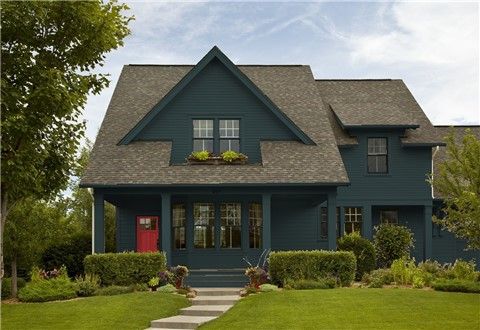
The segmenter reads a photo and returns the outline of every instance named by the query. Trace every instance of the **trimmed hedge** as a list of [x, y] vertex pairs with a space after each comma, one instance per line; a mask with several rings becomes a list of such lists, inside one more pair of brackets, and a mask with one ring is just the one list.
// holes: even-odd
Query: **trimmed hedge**
[[110, 253], [91, 255], [87, 256], [84, 261], [85, 269], [85, 273], [98, 275], [103, 286], [117, 285], [122, 286], [126, 286], [138, 283], [147, 283], [152, 277], [157, 276], [158, 272], [166, 269], [166, 258], [164, 253], [155, 252], [149, 253], [141, 253], [127, 252], [125, 253]]
[[349, 234], [342, 237], [338, 240], [338, 251], [352, 251], [355, 255], [357, 262], [356, 276], [356, 280], [361, 280], [363, 275], [370, 272], [375, 269], [376, 262], [375, 249], [373, 245], [369, 240], [362, 237], [360, 235], [358, 232], [353, 232]]
[[356, 262], [356, 258], [352, 252], [342, 251], [334, 251], [315, 250], [311, 251], [283, 251], [270, 253], [269, 260], [269, 270], [272, 282], [280, 285], [301, 280], [320, 280], [333, 277], [341, 286], [349, 286], [355, 278]]

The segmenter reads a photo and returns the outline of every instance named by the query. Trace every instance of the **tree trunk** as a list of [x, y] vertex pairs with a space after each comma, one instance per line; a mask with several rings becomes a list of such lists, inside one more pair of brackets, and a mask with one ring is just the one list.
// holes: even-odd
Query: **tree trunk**
[[6, 190], [4, 186], [2, 184], [1, 188], [0, 197], [1, 200], [0, 205], [0, 261], [0, 281], [4, 276], [4, 261], [3, 250], [4, 230], [6, 221], [7, 213], [7, 204], [8, 202]]
[[18, 290], [17, 271], [17, 255], [15, 254], [12, 259], [11, 264], [11, 296], [16, 299]]

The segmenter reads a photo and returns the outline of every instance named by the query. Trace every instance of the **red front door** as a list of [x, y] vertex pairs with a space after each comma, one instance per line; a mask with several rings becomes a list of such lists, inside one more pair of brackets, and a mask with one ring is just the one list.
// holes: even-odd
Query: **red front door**
[[156, 216], [137, 216], [136, 220], [137, 236], [137, 252], [147, 252], [158, 251], [158, 223], [159, 218]]

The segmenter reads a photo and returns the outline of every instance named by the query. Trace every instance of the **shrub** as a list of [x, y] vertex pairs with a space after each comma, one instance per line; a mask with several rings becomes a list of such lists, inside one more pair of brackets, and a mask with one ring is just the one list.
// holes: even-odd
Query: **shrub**
[[353, 232], [353, 233], [346, 235], [339, 239], [338, 244], [338, 250], [345, 251], [350, 251], [354, 253], [357, 261], [357, 265], [355, 278], [358, 280], [362, 279], [363, 274], [367, 273], [375, 269], [375, 265], [376, 261], [375, 256], [375, 250], [373, 244], [369, 240], [362, 237], [360, 235], [358, 232]]
[[473, 281], [477, 280], [477, 275], [475, 270], [477, 266], [473, 260], [469, 262], [459, 259], [455, 261], [454, 265], [450, 267], [445, 271], [445, 275], [447, 278], [454, 279]]
[[294, 281], [288, 283], [288, 286], [293, 289], [300, 290], [321, 289], [328, 289], [335, 288], [336, 284], [336, 283], [335, 279], [331, 278], [325, 278], [327, 279], [313, 280], [304, 280], [306, 279]]
[[147, 284], [148, 286], [149, 287], [154, 289], [158, 287], [160, 282], [160, 278], [156, 276], [154, 277], [153, 277], [149, 280]]
[[271, 284], [263, 284], [259, 286], [261, 292], [266, 292], [277, 291], [279, 290], [278, 286]]
[[140, 253], [128, 252], [126, 253], [110, 253], [90, 255], [85, 258], [85, 272], [93, 274], [97, 274], [100, 278], [102, 285], [129, 285], [137, 283], [146, 283], [160, 271], [166, 269], [166, 261], [165, 254], [156, 252], [148, 253]]
[[473, 293], [480, 293], [480, 283], [478, 282], [465, 280], [453, 279], [439, 279], [434, 281], [432, 285], [433, 288], [438, 291], [458, 292]]
[[133, 286], [124, 286], [110, 285], [112, 286], [102, 287], [100, 288], [95, 291], [95, 295], [98, 296], [109, 296], [130, 293], [134, 292], [135, 290]]
[[407, 227], [391, 224], [382, 224], [375, 228], [376, 232], [374, 236], [374, 244], [377, 261], [377, 265], [381, 268], [388, 268], [394, 260], [410, 255], [410, 250], [414, 245], [413, 233]]
[[148, 291], [149, 289], [148, 285], [144, 283], [135, 283], [137, 284], [133, 284], [129, 287], [131, 287], [133, 291], [139, 292]]
[[47, 301], [71, 299], [76, 297], [75, 286], [68, 277], [57, 277], [57, 278], [26, 283], [28, 284], [19, 291], [19, 299], [24, 302], [43, 302]]
[[445, 275], [445, 269], [439, 262], [430, 260], [425, 260], [427, 261], [421, 262], [418, 264], [418, 268], [425, 272], [430, 274], [434, 277], [444, 277]]
[[168, 293], [172, 293], [176, 292], [176, 288], [171, 284], [167, 284], [163, 286], [162, 286], [157, 289], [158, 292]]
[[355, 256], [352, 252], [342, 251], [331, 251], [315, 250], [313, 251], [288, 251], [272, 252], [269, 257], [270, 275], [273, 283], [283, 285], [288, 282], [296, 281], [305, 279], [310, 280], [319, 280], [327, 278], [333, 278], [343, 286], [347, 286], [351, 284], [355, 276], [356, 262]]
[[[1, 291], [1, 297], [2, 299], [6, 299], [10, 297], [11, 296], [12, 280], [11, 278], [2, 278]], [[17, 281], [17, 288], [19, 289], [23, 288], [26, 284], [26, 280], [18, 276]]]
[[404, 256], [404, 257], [393, 261], [390, 268], [395, 282], [396, 284], [405, 285], [412, 283], [414, 273], [416, 268], [414, 260], [408, 258]]
[[60, 242], [47, 248], [42, 255], [42, 263], [44, 268], [48, 270], [58, 269], [63, 265], [67, 267], [68, 275], [72, 278], [84, 274], [84, 266], [83, 261], [85, 257], [91, 253], [91, 236], [89, 235], [82, 234], [74, 236], [65, 242]]
[[372, 288], [380, 288], [384, 286], [382, 285], [388, 285], [395, 281], [392, 273], [390, 269], [386, 268], [388, 269], [380, 269], [374, 270], [371, 272], [367, 274], [366, 272], [362, 278], [362, 282]]
[[93, 296], [100, 285], [100, 280], [98, 276], [97, 275], [89, 274], [84, 275], [86, 276], [81, 276], [77, 277], [75, 281], [76, 291], [77, 295], [81, 297]]
[[266, 271], [262, 268], [258, 266], [254, 266], [256, 267], [248, 267], [245, 272], [245, 274], [249, 279], [249, 286], [254, 287], [258, 289], [261, 285], [266, 283], [268, 279], [268, 275]]

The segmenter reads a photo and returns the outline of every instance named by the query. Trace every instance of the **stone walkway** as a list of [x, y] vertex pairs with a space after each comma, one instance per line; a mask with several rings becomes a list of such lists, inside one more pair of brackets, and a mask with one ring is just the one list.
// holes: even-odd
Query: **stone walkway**
[[170, 317], [151, 321], [151, 327], [146, 330], [161, 329], [195, 329], [202, 324], [210, 321], [221, 315], [234, 305], [234, 304], [239, 298], [240, 288], [200, 288], [195, 291], [197, 291], [197, 297], [191, 299], [192, 306], [180, 310], [180, 315]]

